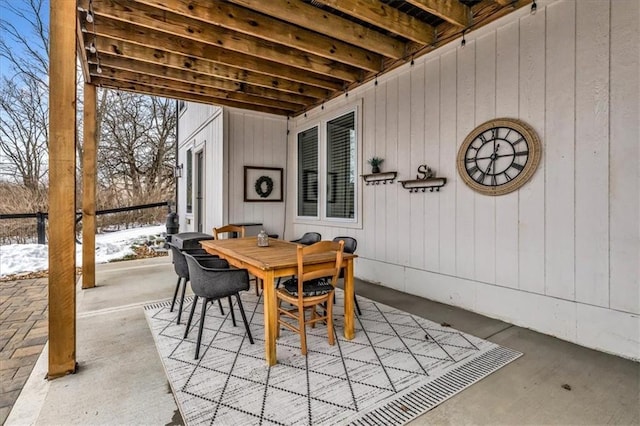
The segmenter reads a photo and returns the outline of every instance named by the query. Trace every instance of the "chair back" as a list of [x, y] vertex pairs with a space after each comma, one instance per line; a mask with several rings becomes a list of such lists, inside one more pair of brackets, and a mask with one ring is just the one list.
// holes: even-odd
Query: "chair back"
[[211, 299], [217, 299], [233, 295], [241, 291], [245, 291], [249, 289], [249, 277], [246, 269], [230, 269], [227, 261], [222, 259], [195, 257], [188, 254], [184, 254], [189, 270], [191, 287], [194, 294], [200, 297]]
[[172, 258], [175, 272], [180, 278], [184, 278], [189, 281], [189, 272], [185, 257], [181, 250], [171, 243], [167, 243], [171, 249], [172, 254]]
[[[336, 287], [343, 259], [344, 243], [343, 241], [336, 242], [332, 241], [321, 241], [308, 246], [298, 245], [297, 250], [297, 256], [298, 272], [297, 276], [298, 292], [298, 297], [303, 298], [303, 286], [304, 282], [318, 279], [331, 277], [331, 283], [333, 287]], [[320, 254], [325, 254], [332, 253], [335, 257], [335, 261], [332, 266], [320, 269], [316, 269], [313, 264], [305, 265], [305, 261], [314, 256]]]
[[357, 246], [357, 241], [355, 238], [343, 236], [339, 236], [334, 238], [333, 241], [336, 242], [341, 240], [344, 241], [344, 252], [347, 253], [351, 254], [355, 253]]
[[320, 234], [316, 232], [308, 232], [304, 234], [303, 235], [300, 239], [294, 240], [291, 242], [295, 242], [299, 244], [307, 245], [311, 245], [318, 242], [322, 240], [321, 234]]
[[[223, 234], [236, 233], [242, 239], [245, 235], [245, 228], [241, 226], [230, 225], [226, 225], [218, 228], [213, 228], [214, 239], [220, 239], [222, 233]], [[226, 238], [231, 238], [228, 234]]]

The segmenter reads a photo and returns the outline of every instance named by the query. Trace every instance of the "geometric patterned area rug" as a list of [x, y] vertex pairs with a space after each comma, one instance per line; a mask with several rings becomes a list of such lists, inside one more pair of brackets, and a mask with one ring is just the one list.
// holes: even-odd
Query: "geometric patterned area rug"
[[337, 290], [334, 318], [336, 342], [332, 347], [328, 343], [325, 325], [318, 324], [315, 329], [307, 329], [308, 356], [301, 356], [299, 336], [288, 330], [281, 330], [277, 345], [278, 364], [271, 367], [266, 365], [264, 354], [263, 312], [261, 300], [251, 292], [243, 292], [242, 299], [255, 343], [251, 345], [246, 335], [239, 311], [234, 306], [237, 326], [233, 327], [227, 301], [223, 300], [224, 316], [215, 302], [208, 307], [199, 360], [194, 360], [200, 305], [196, 311], [187, 340], [183, 336], [192, 299], [186, 297], [181, 326], [176, 324], [176, 311], [169, 313], [170, 301], [145, 305], [145, 313], [168, 378], [186, 425], [246, 425], [253, 424], [298, 425], [370, 424], [401, 425], [417, 417], [522, 355], [518, 352], [358, 296], [362, 315], [356, 317], [356, 338], [347, 341], [343, 335], [343, 293]]

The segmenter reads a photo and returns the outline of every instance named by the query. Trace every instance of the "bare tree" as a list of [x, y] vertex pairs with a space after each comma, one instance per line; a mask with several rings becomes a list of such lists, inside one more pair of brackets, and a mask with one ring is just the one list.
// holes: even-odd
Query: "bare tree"
[[98, 166], [99, 182], [102, 188], [114, 188], [120, 196], [133, 200], [156, 198], [165, 199], [172, 196], [174, 181], [172, 176], [173, 170], [176, 120], [175, 111], [175, 101], [167, 99], [110, 90], [100, 91], [98, 113], [100, 124], [100, 143], [98, 151]]
[[4, 177], [22, 184], [30, 190], [37, 190], [47, 174], [48, 110], [48, 36], [47, 23], [43, 21], [43, 10], [46, 6], [42, 0], [29, 0], [23, 3], [3, 2], [2, 7], [5, 11], [0, 14], [0, 56], [5, 64], [9, 64], [0, 82], [0, 151], [4, 157], [3, 172]]

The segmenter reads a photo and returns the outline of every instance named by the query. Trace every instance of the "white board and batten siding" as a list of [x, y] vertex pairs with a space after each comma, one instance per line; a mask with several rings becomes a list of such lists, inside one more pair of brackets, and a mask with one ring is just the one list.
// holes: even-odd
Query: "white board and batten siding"
[[183, 176], [179, 181], [179, 202], [180, 232], [195, 231], [196, 193], [193, 194], [194, 213], [186, 213], [186, 154], [189, 149], [193, 150], [195, 171], [195, 154], [200, 151], [204, 152], [203, 207], [204, 221], [203, 232], [212, 233], [212, 229], [228, 223], [241, 222], [262, 223], [267, 233], [283, 235], [284, 229], [284, 202], [244, 202], [244, 166], [275, 167], [286, 169], [286, 118], [265, 114], [188, 102], [186, 109], [180, 116], [180, 138], [178, 162], [184, 165]]
[[193, 167], [195, 172], [196, 164], [196, 153], [202, 152], [204, 161], [203, 182], [203, 232], [210, 233], [212, 224], [222, 222], [224, 213], [223, 170], [225, 163], [224, 159], [223, 120], [222, 108], [210, 105], [187, 102], [184, 110], [179, 112], [179, 143], [177, 163], [182, 165], [182, 176], [178, 181], [178, 198], [179, 232], [190, 232], [197, 231], [195, 214], [196, 210], [195, 175], [194, 171], [193, 192], [192, 197], [193, 211], [188, 214], [186, 210], [187, 174], [187, 153], [190, 148], [193, 154]]
[[[361, 119], [358, 175], [370, 172], [365, 160], [375, 155], [384, 157], [383, 170], [397, 170], [399, 179], [415, 179], [418, 165], [427, 164], [449, 181], [440, 192], [410, 193], [398, 184], [359, 187], [362, 200], [361, 227], [295, 221], [295, 176], [288, 177], [286, 238], [295, 238], [310, 230], [320, 232], [325, 240], [344, 234], [359, 239], [356, 276], [413, 294], [468, 309], [593, 348], [640, 360], [640, 109], [640, 3], [636, 0], [562, 0], [538, 2], [538, 12], [531, 16], [526, 7], [466, 36], [466, 47], [461, 50], [457, 41], [398, 69], [324, 105], [324, 109], [291, 120], [288, 155], [288, 164], [296, 164], [295, 133], [319, 117], [353, 105], [359, 105]], [[496, 117], [520, 118], [532, 126], [543, 142], [542, 160], [533, 178], [518, 191], [498, 197], [488, 197], [470, 190], [458, 176], [455, 164], [457, 151], [467, 134], [479, 124]], [[229, 162], [248, 162], [257, 155], [277, 164], [275, 153], [243, 148]], [[262, 124], [243, 126], [238, 116], [231, 126], [245, 132], [246, 141], [256, 137]], [[252, 215], [252, 208], [230, 200], [232, 211]]]
[[[285, 224], [284, 220], [285, 202], [244, 202], [244, 166], [267, 167], [283, 168], [284, 172], [282, 185], [285, 185], [287, 168], [286, 160], [287, 126], [287, 118], [268, 114], [225, 108], [225, 139], [227, 143], [229, 171], [227, 177], [228, 208], [227, 223], [241, 222], [246, 223], [262, 223], [265, 231], [270, 234], [277, 234], [282, 238]], [[283, 192], [284, 199], [287, 193]]]

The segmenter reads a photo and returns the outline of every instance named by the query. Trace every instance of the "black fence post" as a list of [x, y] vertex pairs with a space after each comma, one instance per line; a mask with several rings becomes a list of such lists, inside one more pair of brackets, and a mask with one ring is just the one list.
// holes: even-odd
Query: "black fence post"
[[37, 212], [36, 214], [37, 224], [37, 232], [38, 244], [45, 244], [45, 214], [41, 212]]

